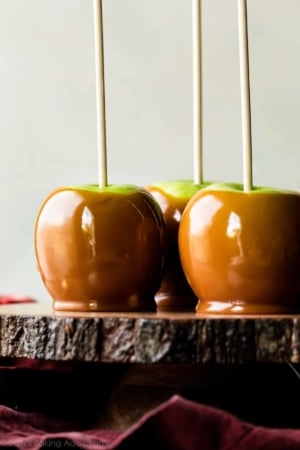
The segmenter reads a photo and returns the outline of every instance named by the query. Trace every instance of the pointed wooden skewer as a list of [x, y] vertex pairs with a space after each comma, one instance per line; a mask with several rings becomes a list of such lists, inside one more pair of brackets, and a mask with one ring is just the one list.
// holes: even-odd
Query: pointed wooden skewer
[[247, 0], [238, 0], [238, 12], [239, 34], [240, 69], [241, 89], [241, 102], [242, 124], [243, 154], [243, 177], [244, 191], [251, 191], [253, 187], [252, 166], [252, 143], [251, 120], [250, 84], [249, 75], [249, 65], [248, 42], [247, 10]]
[[103, 27], [103, 23], [102, 0], [94, 0], [94, 23], [95, 45], [95, 58], [96, 80], [96, 97], [97, 119], [97, 137], [98, 159], [98, 181], [99, 187], [105, 187], [107, 184], [107, 150], [106, 127], [105, 89], [104, 57]]
[[193, 153], [194, 175], [194, 184], [201, 184], [203, 181], [203, 118], [202, 73], [202, 4], [202, 0], [193, 0], [193, 9], [192, 13], [193, 17]]

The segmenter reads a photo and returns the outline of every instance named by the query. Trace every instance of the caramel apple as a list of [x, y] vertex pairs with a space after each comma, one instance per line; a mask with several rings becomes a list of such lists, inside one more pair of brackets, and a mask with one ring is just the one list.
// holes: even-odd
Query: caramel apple
[[179, 247], [182, 266], [192, 288], [200, 300], [197, 306], [198, 313], [215, 314], [235, 313], [233, 314], [290, 313], [300, 310], [300, 194], [296, 192], [264, 188], [254, 188], [249, 192], [243, 192], [241, 187], [219, 184], [212, 185], [195, 194], [186, 207], [179, 227]]
[[159, 204], [164, 216], [166, 223], [168, 242], [168, 246], [166, 262], [166, 269], [162, 284], [155, 297], [156, 302], [159, 310], [173, 310], [190, 309], [194, 310], [197, 303], [197, 298], [188, 283], [182, 269], [179, 256], [178, 245], [178, 230], [184, 208], [192, 196], [200, 189], [208, 184], [195, 184], [190, 180], [178, 180], [159, 183], [152, 185], [147, 188]]
[[161, 283], [164, 267], [166, 241], [164, 220], [161, 211], [152, 197], [146, 190], [133, 186], [109, 186], [101, 188], [95, 185], [60, 188], [51, 193], [44, 202], [38, 214], [35, 229], [35, 247], [38, 266], [44, 284], [53, 299], [54, 309], [69, 311], [143, 311], [155, 310], [156, 306], [154, 296]]

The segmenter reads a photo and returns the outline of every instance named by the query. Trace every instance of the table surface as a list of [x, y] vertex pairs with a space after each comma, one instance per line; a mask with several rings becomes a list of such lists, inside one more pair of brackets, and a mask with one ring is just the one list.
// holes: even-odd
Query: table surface
[[67, 360], [124, 363], [221, 363], [225, 364], [240, 363], [268, 362], [275, 363], [289, 362], [296, 363], [300, 362], [300, 316], [206, 316], [187, 313], [71, 313], [53, 312], [51, 304], [41, 303], [4, 305], [0, 306], [0, 357], [27, 358], [62, 361]]

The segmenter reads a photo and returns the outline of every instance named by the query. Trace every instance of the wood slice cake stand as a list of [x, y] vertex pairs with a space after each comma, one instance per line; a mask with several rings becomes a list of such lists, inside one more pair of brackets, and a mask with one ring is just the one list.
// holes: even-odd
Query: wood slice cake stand
[[1, 306], [0, 327], [0, 357], [25, 358], [61, 361], [87, 361], [117, 363], [163, 363], [184, 364], [220, 363], [224, 364], [265, 362], [278, 363], [288, 362], [300, 363], [300, 316], [229, 316], [209, 318], [191, 313], [75, 313], [54, 313], [50, 304], [37, 304]]
[[[229, 317], [205, 318], [192, 313], [163, 313], [137, 314], [105, 313], [64, 315], [52, 313], [51, 305], [46, 304], [2, 305], [0, 320], [0, 356], [4, 364], [15, 364], [20, 367], [14, 370], [1, 369], [0, 402], [27, 410], [36, 410], [60, 417], [74, 420], [81, 426], [124, 429], [133, 423], [146, 411], [154, 407], [174, 394], [179, 394], [192, 399], [225, 409], [247, 420], [264, 425], [300, 427], [300, 419], [292, 413], [292, 402], [298, 403], [299, 380], [294, 369], [300, 361], [300, 316]], [[31, 360], [48, 370], [35, 370], [21, 367]], [[42, 384], [44, 389], [36, 388]]]

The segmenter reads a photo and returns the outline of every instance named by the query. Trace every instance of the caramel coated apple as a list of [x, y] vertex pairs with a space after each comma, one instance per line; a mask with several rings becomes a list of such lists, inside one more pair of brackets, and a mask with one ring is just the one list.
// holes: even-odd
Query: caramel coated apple
[[159, 204], [164, 216], [166, 222], [168, 241], [168, 246], [166, 262], [166, 269], [162, 284], [159, 290], [156, 294], [155, 299], [159, 310], [195, 310], [198, 299], [189, 285], [183, 272], [179, 256], [178, 243], [178, 231], [183, 211], [191, 197], [204, 186], [195, 184], [190, 180], [179, 180], [160, 183], [155, 184], [147, 188]]
[[46, 199], [40, 210], [36, 221], [35, 234], [35, 247], [38, 266], [44, 284], [53, 299], [54, 309], [69, 311], [140, 311], [155, 310], [154, 295], [161, 283], [164, 267], [166, 241], [164, 219], [158, 206], [148, 191], [132, 186], [113, 186], [101, 189], [94, 185], [57, 189]]
[[300, 306], [300, 193], [259, 188], [247, 193], [222, 185], [215, 185], [205, 189], [196, 194], [189, 202], [182, 217], [179, 233], [179, 247], [183, 269], [190, 284], [200, 299], [197, 308], [197, 312], [215, 314], [234, 313], [238, 314], [283, 313], [299, 312]]

